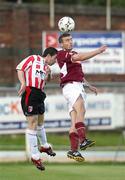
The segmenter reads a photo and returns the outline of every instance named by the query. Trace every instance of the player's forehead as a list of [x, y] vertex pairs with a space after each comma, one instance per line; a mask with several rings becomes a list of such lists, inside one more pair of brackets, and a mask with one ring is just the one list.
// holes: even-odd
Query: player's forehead
[[72, 40], [72, 36], [68, 36], [61, 38], [64, 40], [62, 41], [67, 41]]

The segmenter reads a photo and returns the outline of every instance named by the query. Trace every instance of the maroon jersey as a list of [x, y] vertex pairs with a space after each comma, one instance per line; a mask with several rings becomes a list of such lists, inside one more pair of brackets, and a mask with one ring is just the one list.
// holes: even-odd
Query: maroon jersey
[[60, 83], [61, 85], [66, 83], [74, 81], [79, 82], [83, 81], [84, 74], [82, 70], [82, 67], [81, 62], [72, 62], [72, 55], [76, 53], [75, 51], [61, 50], [59, 51], [58, 52], [57, 57], [57, 61], [60, 68], [60, 81], [61, 81]]

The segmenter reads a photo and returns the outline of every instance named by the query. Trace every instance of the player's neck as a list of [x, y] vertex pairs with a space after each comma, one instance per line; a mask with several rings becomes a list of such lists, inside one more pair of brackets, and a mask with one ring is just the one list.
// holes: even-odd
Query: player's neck
[[65, 51], [72, 51], [72, 49], [62, 49]]

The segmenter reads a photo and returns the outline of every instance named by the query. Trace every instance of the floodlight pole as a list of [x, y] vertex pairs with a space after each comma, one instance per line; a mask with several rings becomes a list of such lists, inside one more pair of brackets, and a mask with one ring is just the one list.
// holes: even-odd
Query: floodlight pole
[[55, 25], [55, 1], [54, 0], [50, 0], [50, 26], [52, 29]]
[[111, 30], [111, 0], [106, 0], [106, 30]]

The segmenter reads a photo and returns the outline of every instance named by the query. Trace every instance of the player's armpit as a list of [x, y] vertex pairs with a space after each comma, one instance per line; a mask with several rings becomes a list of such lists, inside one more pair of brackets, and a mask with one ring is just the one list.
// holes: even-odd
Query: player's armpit
[[77, 54], [73, 54], [71, 60], [73, 62], [75, 62], [82, 61], [83, 57], [82, 59], [83, 55], [83, 53], [79, 53]]

